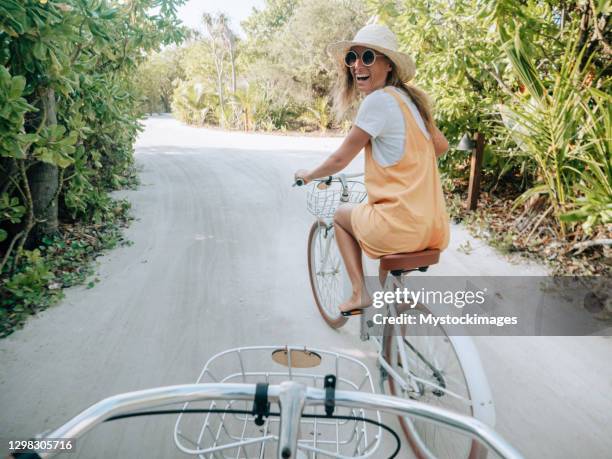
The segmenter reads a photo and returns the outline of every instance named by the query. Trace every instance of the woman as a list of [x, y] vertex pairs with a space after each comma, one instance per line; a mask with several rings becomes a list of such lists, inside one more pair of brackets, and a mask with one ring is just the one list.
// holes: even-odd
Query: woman
[[[442, 250], [447, 247], [449, 239], [449, 223], [437, 168], [436, 158], [448, 150], [448, 143], [434, 123], [426, 94], [406, 83], [414, 77], [415, 65], [409, 55], [397, 51], [397, 38], [387, 27], [380, 25], [368, 25], [361, 29], [353, 40], [332, 44], [327, 50], [342, 66], [341, 76], [335, 96], [335, 106], [340, 113], [344, 112], [361, 92], [364, 96], [352, 128], [339, 148], [314, 170], [297, 170], [295, 176], [307, 183], [317, 178], [335, 174], [345, 168], [365, 146], [365, 183], [369, 202], [356, 205], [344, 204], [337, 209], [334, 219], [336, 239], [352, 285], [352, 296], [338, 307], [344, 315], [357, 315], [371, 303], [365, 287], [361, 255], [361, 249], [371, 258], [379, 258], [387, 254], [413, 252], [434, 248]], [[381, 281], [387, 277], [387, 272], [380, 272]]]

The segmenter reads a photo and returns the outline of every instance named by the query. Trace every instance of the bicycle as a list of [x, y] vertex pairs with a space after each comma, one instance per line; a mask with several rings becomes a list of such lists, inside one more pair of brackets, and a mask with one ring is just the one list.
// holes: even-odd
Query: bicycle
[[[381, 413], [412, 417], [442, 425], [459, 433], [473, 437], [496, 452], [503, 459], [521, 459], [521, 454], [489, 427], [476, 419], [415, 401], [375, 393], [373, 380], [367, 366], [355, 358], [335, 352], [298, 346], [257, 346], [231, 349], [219, 353], [208, 360], [195, 384], [175, 385], [119, 394], [95, 403], [58, 428], [36, 438], [42, 443], [62, 438], [64, 442], [72, 442], [103, 422], [141, 416], [178, 414], [173, 435], [175, 443], [181, 452], [207, 459], [240, 458], [313, 459], [319, 457], [363, 459], [369, 458], [396, 457], [399, 447], [399, 436], [382, 421]], [[16, 457], [32, 459], [53, 457], [60, 452], [54, 450], [21, 451]], [[397, 443], [393, 452], [384, 455], [382, 437], [387, 432]], [[186, 414], [194, 415], [188, 423]]]
[[[377, 360], [381, 393], [386, 393], [385, 382], [387, 380], [390, 395], [420, 401], [473, 417], [491, 426], [495, 425], [495, 412], [491, 392], [474, 343], [469, 336], [450, 336], [440, 326], [421, 331], [418, 336], [410, 333], [409, 326], [385, 323], [381, 331], [364, 313], [360, 317], [360, 336], [363, 341], [372, 340], [377, 348]], [[363, 183], [354, 179], [364, 174], [340, 174], [312, 181], [307, 194], [307, 209], [316, 219], [310, 230], [308, 244], [308, 266], [311, 286], [316, 305], [326, 323], [333, 328], [341, 328], [348, 320], [337, 307], [347, 294], [347, 280], [334, 236], [333, 214], [340, 203], [361, 203], [366, 197]], [[477, 441], [466, 441], [464, 437], [441, 435], [437, 426], [400, 416], [399, 421], [406, 438], [417, 458], [443, 457], [448, 458], [484, 458], [486, 453]], [[381, 258], [381, 267], [390, 273], [382, 287], [385, 292], [407, 288], [407, 274], [416, 271], [424, 272], [439, 260], [440, 251], [436, 250], [425, 250], [421, 252], [389, 255]], [[404, 314], [425, 315], [443, 311], [421, 304], [411, 305], [391, 303], [385, 305], [383, 317], [398, 317]], [[294, 185], [300, 186], [304, 184], [299, 178]]]

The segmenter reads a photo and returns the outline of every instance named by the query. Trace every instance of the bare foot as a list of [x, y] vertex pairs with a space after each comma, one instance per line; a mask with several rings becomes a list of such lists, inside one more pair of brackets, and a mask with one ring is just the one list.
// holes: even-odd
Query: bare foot
[[350, 298], [339, 306], [339, 310], [342, 312], [347, 312], [356, 309], [362, 309], [366, 308], [371, 305], [371, 298], [366, 294], [359, 294], [353, 293]]

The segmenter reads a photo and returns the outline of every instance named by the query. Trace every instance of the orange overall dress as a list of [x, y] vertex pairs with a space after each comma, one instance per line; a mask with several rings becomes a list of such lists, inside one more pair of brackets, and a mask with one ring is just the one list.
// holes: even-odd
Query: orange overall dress
[[392, 95], [400, 105], [405, 124], [404, 154], [398, 163], [388, 166], [382, 166], [373, 159], [371, 141], [366, 145], [365, 168], [365, 186], [368, 193], [368, 202], [356, 206], [351, 213], [351, 222], [354, 233], [363, 251], [371, 258], [378, 258], [388, 254], [412, 252], [428, 249], [445, 249], [448, 245], [450, 232], [448, 215], [446, 209], [432, 140], [427, 139], [415, 121], [411, 111], [399, 95], [388, 87], [384, 91]]

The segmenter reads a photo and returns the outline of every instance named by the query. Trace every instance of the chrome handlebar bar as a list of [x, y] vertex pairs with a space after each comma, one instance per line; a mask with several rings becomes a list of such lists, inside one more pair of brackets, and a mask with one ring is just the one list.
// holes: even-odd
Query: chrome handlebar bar
[[[332, 175], [325, 177], [314, 179], [314, 181], [321, 182], [330, 182], [336, 180], [341, 182], [344, 187], [346, 183], [346, 179], [349, 179], [363, 176], [365, 174], [362, 172], [360, 173], [343, 174]], [[297, 178], [293, 186], [302, 186], [305, 184], [303, 178]]]
[[[235, 400], [254, 401], [256, 384], [207, 383], [169, 386], [120, 394], [100, 401], [86, 409], [60, 427], [36, 437], [41, 440], [54, 438], [77, 439], [97, 425], [113, 417], [168, 405], [197, 401], [216, 400]], [[492, 429], [476, 419], [418, 402], [377, 394], [337, 390], [334, 398], [336, 406], [377, 410], [397, 415], [414, 417], [438, 424], [444, 425], [453, 430], [473, 437], [505, 459], [522, 459], [521, 454], [517, 451]], [[277, 458], [283, 459], [296, 457], [299, 422], [304, 406], [319, 406], [325, 404], [326, 396], [325, 390], [311, 387], [292, 381], [286, 381], [278, 385], [269, 385], [268, 390], [268, 401], [279, 405], [281, 418]], [[38, 453], [41, 458], [51, 457], [58, 453], [42, 451]]]

